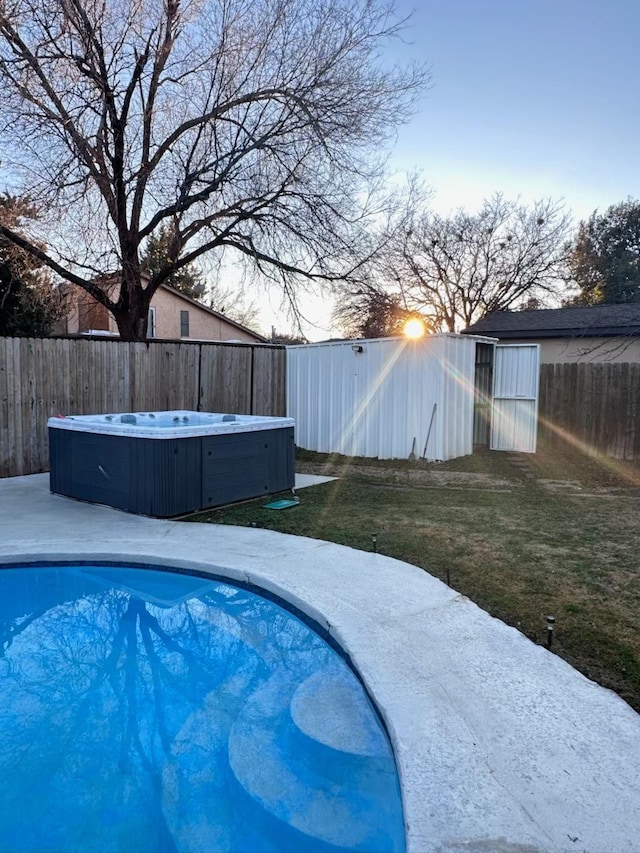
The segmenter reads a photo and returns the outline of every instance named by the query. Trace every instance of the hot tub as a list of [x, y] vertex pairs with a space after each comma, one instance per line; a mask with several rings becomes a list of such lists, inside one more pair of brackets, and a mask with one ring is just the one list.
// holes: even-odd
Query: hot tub
[[54, 493], [155, 517], [169, 517], [290, 489], [294, 487], [294, 423], [293, 419], [178, 410], [161, 412], [112, 414], [50, 418], [48, 422], [50, 450], [50, 489]]

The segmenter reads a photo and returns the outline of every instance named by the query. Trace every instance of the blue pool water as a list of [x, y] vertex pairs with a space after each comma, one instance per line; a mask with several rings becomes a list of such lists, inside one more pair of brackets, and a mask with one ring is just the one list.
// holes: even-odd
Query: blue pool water
[[362, 686], [342, 657], [302, 620], [273, 601], [215, 579], [150, 569], [84, 565], [1, 569], [0, 578], [0, 852], [7, 853], [337, 853], [400, 853], [405, 850], [398, 777], [387, 736]]

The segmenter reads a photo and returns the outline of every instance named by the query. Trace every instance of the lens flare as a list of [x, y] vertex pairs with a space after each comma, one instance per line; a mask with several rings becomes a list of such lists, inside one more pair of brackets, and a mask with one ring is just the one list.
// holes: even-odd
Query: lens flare
[[424, 336], [425, 332], [425, 327], [423, 321], [417, 318], [412, 318], [405, 323], [403, 330], [404, 335], [408, 338], [413, 339], [418, 339]]

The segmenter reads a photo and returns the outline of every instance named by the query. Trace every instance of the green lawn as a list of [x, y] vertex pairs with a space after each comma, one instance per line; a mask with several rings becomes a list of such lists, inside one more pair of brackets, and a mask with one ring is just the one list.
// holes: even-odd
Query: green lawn
[[197, 516], [198, 521], [262, 527], [327, 540], [370, 551], [374, 532], [380, 552], [412, 563], [446, 581], [492, 614], [517, 627], [537, 643], [545, 642], [547, 613], [556, 616], [554, 650], [595, 681], [616, 691], [640, 712], [640, 475], [638, 466], [588, 457], [572, 449], [546, 449], [533, 456], [520, 456], [515, 462], [506, 454], [484, 452], [440, 465], [338, 459], [300, 453], [299, 467], [306, 471], [338, 474], [341, 480], [300, 491], [300, 506], [280, 512], [263, 509], [264, 499]]

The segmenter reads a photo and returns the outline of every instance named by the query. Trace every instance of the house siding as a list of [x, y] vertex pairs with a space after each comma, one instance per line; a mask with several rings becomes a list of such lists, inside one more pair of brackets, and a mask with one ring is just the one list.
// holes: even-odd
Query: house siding
[[226, 341], [231, 340], [251, 343], [256, 341], [257, 337], [212, 314], [193, 303], [188, 302], [167, 289], [158, 289], [152, 300], [151, 305], [156, 308], [156, 334], [157, 338], [177, 339], [181, 338], [181, 311], [188, 311], [189, 317], [189, 330], [188, 339], [199, 340], [213, 340]]
[[540, 364], [563, 363], [640, 363], [640, 339], [621, 337], [598, 338], [594, 337], [571, 337], [547, 339], [530, 337], [516, 338], [502, 339], [502, 343], [520, 343], [525, 344], [537, 342], [540, 346]]
[[70, 287], [67, 293], [67, 300], [68, 310], [66, 320], [61, 322], [60, 327], [55, 329], [56, 333], [76, 334], [92, 330], [107, 332], [117, 334], [117, 327], [113, 315], [102, 305], [95, 300], [85, 291], [78, 287]]
[[[210, 312], [192, 301], [186, 300], [169, 290], [161, 287], [154, 295], [150, 306], [156, 309], [156, 322], [155, 337], [162, 339], [181, 339], [181, 311], [188, 311], [189, 321], [189, 334], [182, 339], [189, 340], [234, 341], [254, 343], [263, 339]], [[106, 331], [114, 335], [118, 335], [118, 328], [113, 315], [100, 305], [85, 291], [74, 286], [69, 299], [69, 310], [64, 327], [57, 329], [60, 333], [77, 334], [91, 330]]]

